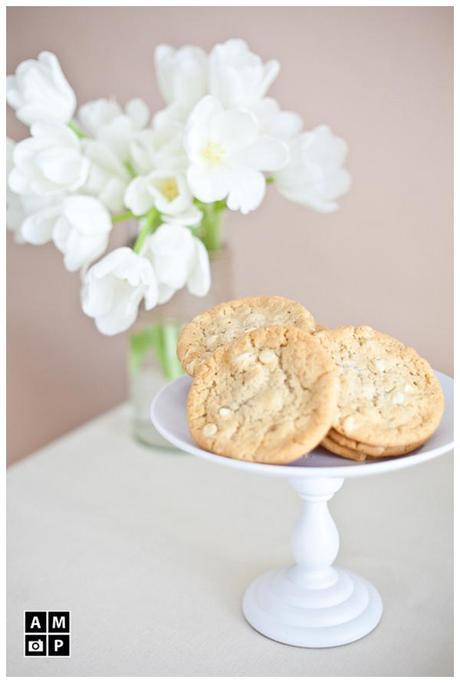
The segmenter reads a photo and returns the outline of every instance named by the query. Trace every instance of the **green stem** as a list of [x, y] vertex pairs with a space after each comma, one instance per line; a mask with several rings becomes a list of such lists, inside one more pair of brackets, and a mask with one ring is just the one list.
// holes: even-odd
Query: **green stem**
[[161, 368], [163, 375], [168, 379], [174, 379], [184, 374], [176, 353], [177, 341], [180, 331], [181, 325], [170, 322], [165, 322], [158, 324], [150, 325], [139, 332], [130, 335], [129, 369], [132, 374], [136, 374], [142, 371], [142, 366], [145, 361], [146, 353], [153, 352]]
[[133, 250], [138, 254], [140, 253], [144, 244], [145, 240], [149, 234], [153, 233], [156, 228], [161, 224], [162, 220], [161, 216], [157, 209], [153, 207], [146, 215], [144, 222], [134, 245]]
[[71, 120], [68, 124], [68, 127], [80, 138], [86, 138], [87, 136], [85, 132], [83, 131], [75, 120]]
[[112, 216], [112, 223], [114, 224], [128, 220], [135, 218], [136, 218], [134, 214], [129, 210], [126, 210], [126, 211], [116, 214]]
[[201, 202], [198, 205], [203, 215], [201, 223], [198, 230], [198, 235], [203, 242], [209, 253], [219, 251], [222, 247], [221, 222], [223, 210], [226, 208], [226, 202], [222, 200], [209, 204], [205, 204]]
[[134, 178], [138, 175], [137, 174], [131, 162], [132, 161], [127, 160], [126, 162], [125, 160], [125, 166], [129, 174], [132, 178]]
[[179, 331], [179, 327], [177, 325], [170, 323], [163, 323], [162, 325], [158, 325], [158, 333], [161, 340], [162, 356], [161, 362], [164, 376], [170, 379], [174, 379], [182, 375], [183, 371], [177, 356], [176, 350]]

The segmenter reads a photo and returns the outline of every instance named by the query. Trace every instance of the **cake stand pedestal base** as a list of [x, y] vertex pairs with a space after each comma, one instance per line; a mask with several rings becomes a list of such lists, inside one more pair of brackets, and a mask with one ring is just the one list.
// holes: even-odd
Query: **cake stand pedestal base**
[[295, 646], [317, 648], [338, 646], [360, 639], [376, 627], [382, 615], [382, 603], [379, 593], [368, 581], [347, 570], [332, 566], [339, 549], [339, 537], [337, 529], [328, 509], [328, 500], [342, 487], [343, 479], [322, 477], [308, 479], [295, 477], [288, 480], [303, 500], [302, 511], [292, 534], [292, 549], [296, 564], [288, 568], [268, 572], [254, 580], [246, 590], [243, 601], [243, 612], [250, 625], [262, 634], [276, 641]]

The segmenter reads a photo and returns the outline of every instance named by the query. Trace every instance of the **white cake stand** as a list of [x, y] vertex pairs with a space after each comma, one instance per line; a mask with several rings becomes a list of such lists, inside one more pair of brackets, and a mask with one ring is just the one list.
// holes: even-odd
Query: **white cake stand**
[[337, 646], [352, 642], [365, 636], [377, 626], [382, 614], [382, 600], [375, 587], [363, 578], [345, 569], [333, 565], [339, 549], [339, 534], [328, 509], [327, 501], [339, 490], [346, 478], [367, 476], [409, 467], [425, 462], [450, 451], [453, 447], [452, 407], [453, 381], [449, 376], [437, 373], [444, 391], [446, 406], [442, 423], [428, 443], [410, 455], [360, 463], [334, 456], [319, 447], [308, 456], [286, 466], [252, 463], [223, 457], [203, 450], [196, 446], [189, 433], [186, 414], [186, 400], [191, 381], [190, 377], [182, 377], [170, 383], [156, 397], [151, 406], [151, 418], [155, 427], [162, 436], [178, 448], [217, 464], [264, 475], [286, 478], [303, 501], [302, 511], [292, 533], [292, 547], [295, 564], [280, 570], [269, 571], [254, 580], [246, 590], [243, 600], [243, 612], [247, 620], [257, 631], [271, 639], [294, 646], [317, 648]]

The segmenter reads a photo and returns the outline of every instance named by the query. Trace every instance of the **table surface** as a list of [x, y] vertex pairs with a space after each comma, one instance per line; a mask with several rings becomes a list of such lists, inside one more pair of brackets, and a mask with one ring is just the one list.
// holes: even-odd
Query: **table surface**
[[[414, 468], [346, 482], [329, 506], [342, 535], [338, 563], [371, 580], [381, 593], [385, 610], [379, 627], [367, 637], [352, 644], [328, 650], [310, 650], [282, 645], [258, 635], [245, 621], [241, 612], [241, 596], [251, 580], [269, 568], [290, 564], [290, 532], [301, 504], [287, 482], [221, 467], [175, 451], [155, 451], [134, 442], [130, 436], [128, 407], [121, 406], [53, 443], [8, 470], [8, 676], [259, 676], [368, 675], [445, 676], [453, 674], [452, 519], [452, 457], [451, 453]], [[72, 658], [24, 658], [23, 653], [23, 610], [71, 610]]]

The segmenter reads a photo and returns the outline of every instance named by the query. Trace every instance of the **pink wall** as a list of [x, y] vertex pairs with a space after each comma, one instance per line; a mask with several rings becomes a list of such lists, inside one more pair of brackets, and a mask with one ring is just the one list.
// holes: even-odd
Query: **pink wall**
[[[397, 336], [419, 349], [439, 370], [452, 371], [452, 9], [427, 7], [397, 8], [234, 7], [156, 8], [36, 8], [16, 7], [7, 10], [7, 67], [10, 74], [20, 61], [46, 49], [56, 52], [81, 103], [102, 96], [115, 96], [122, 101], [140, 95], [154, 108], [162, 107], [153, 72], [153, 49], [158, 43], [197, 44], [207, 48], [230, 37], [244, 37], [263, 58], [277, 57], [283, 68], [271, 92], [284, 106], [303, 113], [307, 128], [325, 122], [349, 142], [349, 163], [355, 185], [336, 214], [321, 215], [287, 202], [272, 189], [262, 207], [249, 216], [227, 215], [228, 238], [235, 255], [236, 294], [275, 293], [298, 298], [325, 324], [366, 322]], [[125, 338], [102, 338], [80, 310], [78, 276], [65, 272], [60, 254], [52, 247], [18, 246], [8, 237], [8, 436], [10, 461], [18, 459], [66, 431], [125, 399]], [[27, 132], [8, 111], [8, 135], [20, 140]], [[123, 242], [122, 227], [116, 239]]]

